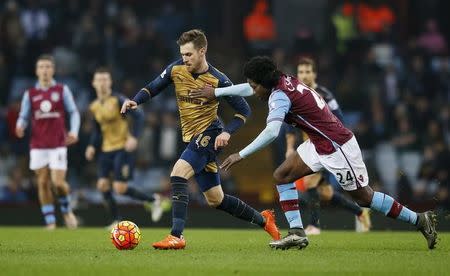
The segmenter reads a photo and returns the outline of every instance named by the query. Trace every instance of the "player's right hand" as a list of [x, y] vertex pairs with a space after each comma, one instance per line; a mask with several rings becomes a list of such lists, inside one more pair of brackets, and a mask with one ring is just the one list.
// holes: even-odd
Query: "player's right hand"
[[90, 161], [93, 160], [95, 153], [95, 147], [91, 145], [90, 145], [86, 148], [85, 155], [86, 160]]
[[239, 162], [243, 159], [239, 154], [240, 153], [234, 153], [227, 157], [224, 161], [220, 166], [220, 168], [226, 171], [227, 171], [235, 164]]
[[209, 85], [208, 85], [198, 90], [192, 90], [189, 92], [189, 96], [193, 98], [205, 98], [209, 100], [212, 100], [216, 98], [215, 93], [215, 88]]
[[16, 127], [15, 132], [16, 132], [16, 136], [19, 138], [23, 138], [25, 134], [25, 129], [22, 127]]
[[123, 114], [124, 114], [128, 111], [126, 110], [133, 110], [138, 108], [138, 104], [134, 101], [130, 100], [126, 100], [123, 104], [120, 112]]

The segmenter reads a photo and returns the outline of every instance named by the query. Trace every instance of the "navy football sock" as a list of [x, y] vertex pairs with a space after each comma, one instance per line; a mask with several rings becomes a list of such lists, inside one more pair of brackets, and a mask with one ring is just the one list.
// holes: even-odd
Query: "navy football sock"
[[170, 178], [171, 179], [172, 193], [172, 226], [171, 235], [178, 237], [182, 235], [184, 228], [187, 216], [187, 208], [189, 200], [187, 181], [188, 180], [184, 178], [175, 176]]
[[257, 211], [244, 202], [238, 198], [225, 194], [221, 204], [216, 207], [216, 209], [222, 210], [232, 215], [241, 219], [260, 226], [263, 227], [265, 223], [263, 216]]
[[104, 202], [111, 216], [111, 220], [114, 221], [119, 220], [119, 216], [118, 212], [117, 203], [115, 199], [111, 190], [107, 191], [102, 193]]
[[332, 196], [331, 201], [334, 204], [342, 207], [347, 210], [348, 210], [357, 216], [361, 215], [363, 211], [362, 208], [353, 201], [349, 199], [340, 193], [335, 191], [334, 191]]
[[58, 200], [60, 207], [60, 209], [62, 214], [66, 214], [70, 212], [71, 212], [70, 203], [69, 195], [64, 195], [66, 196], [60, 196], [59, 195]]
[[154, 197], [153, 196], [149, 196], [142, 192], [132, 187], [128, 187], [124, 195], [131, 197], [131, 198], [140, 200], [145, 201], [150, 201], [150, 202], [154, 201]]
[[310, 224], [316, 227], [320, 228], [320, 200], [318, 192], [316, 188], [312, 188], [307, 191], [308, 197], [308, 205], [310, 212], [311, 217], [310, 220]]

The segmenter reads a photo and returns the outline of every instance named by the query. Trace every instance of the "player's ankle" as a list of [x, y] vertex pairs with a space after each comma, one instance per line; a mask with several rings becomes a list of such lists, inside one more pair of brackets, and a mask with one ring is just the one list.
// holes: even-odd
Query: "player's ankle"
[[301, 236], [306, 236], [305, 232], [303, 228], [290, 228], [288, 231], [289, 234], [295, 234]]

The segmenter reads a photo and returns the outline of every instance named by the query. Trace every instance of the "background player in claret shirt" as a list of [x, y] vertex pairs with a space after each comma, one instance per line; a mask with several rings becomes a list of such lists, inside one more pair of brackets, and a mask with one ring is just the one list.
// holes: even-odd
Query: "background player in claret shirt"
[[[80, 123], [80, 117], [74, 101], [72, 93], [67, 86], [56, 82], [53, 78], [55, 70], [55, 65], [52, 55], [41, 55], [36, 62], [36, 73], [38, 80], [35, 86], [27, 90], [23, 95], [19, 117], [16, 126], [16, 133], [18, 137], [24, 137], [29, 118], [31, 117], [30, 164], [30, 169], [35, 171], [37, 177], [38, 193], [41, 209], [48, 229], [54, 229], [56, 225], [54, 202], [51, 185], [53, 184], [67, 228], [77, 228], [77, 220], [70, 207], [69, 196], [70, 188], [66, 181], [67, 161], [67, 146], [77, 142]], [[66, 111], [70, 117], [70, 129], [67, 134], [65, 123]]]
[[271, 143], [278, 135], [283, 121], [301, 129], [310, 137], [299, 146], [296, 152], [290, 155], [274, 172], [274, 178], [278, 184], [277, 189], [280, 195], [280, 202], [290, 225], [289, 234], [280, 240], [270, 242], [270, 247], [285, 249], [293, 247], [298, 248], [305, 248], [309, 242], [304, 232], [298, 205], [298, 195], [293, 182], [300, 178], [325, 169], [335, 176], [340, 184], [360, 206], [367, 207], [391, 217], [415, 225], [420, 230], [427, 241], [429, 249], [433, 249], [437, 241], [437, 233], [435, 229], [436, 217], [432, 211], [417, 213], [402, 205], [388, 195], [380, 192], [373, 191], [368, 184], [369, 179], [359, 146], [352, 132], [343, 126], [342, 122], [331, 112], [329, 107], [319, 94], [293, 77], [285, 75], [279, 71], [271, 59], [267, 57], [254, 57], [244, 66], [244, 74], [247, 78], [249, 84], [241, 84], [229, 87], [216, 89], [206, 88], [191, 95], [213, 98], [219, 96], [235, 95], [248, 96], [255, 94], [263, 101], [268, 101], [269, 113], [267, 119], [267, 126], [249, 145], [239, 152], [230, 155], [220, 167], [227, 170], [232, 166], [257, 151]]
[[[306, 192], [308, 195], [308, 203], [311, 219], [310, 223], [305, 229], [306, 235], [315, 235], [320, 234], [320, 201], [330, 202], [335, 205], [340, 206], [352, 213], [356, 216], [356, 231], [361, 232], [368, 232], [371, 226], [370, 217], [368, 210], [362, 208], [339, 192], [335, 191], [329, 181], [334, 181], [333, 177], [327, 170], [322, 170], [321, 172], [309, 175], [295, 181], [296, 187], [299, 192]], [[307, 86], [314, 89], [325, 101], [333, 114], [343, 123], [343, 115], [338, 103], [333, 94], [326, 88], [316, 83], [317, 73], [317, 69], [314, 60], [305, 57], [300, 59], [297, 68], [297, 78]], [[295, 128], [291, 127], [287, 127], [286, 136], [286, 159], [290, 154], [295, 153], [296, 135]], [[307, 140], [308, 136], [303, 132], [303, 141]]]
[[93, 130], [89, 144], [86, 149], [85, 156], [87, 160], [93, 160], [97, 147], [101, 148], [98, 157], [98, 175], [97, 188], [102, 194], [111, 215], [112, 225], [119, 220], [119, 216], [116, 202], [111, 191], [110, 174], [113, 173], [113, 187], [115, 192], [142, 201], [152, 212], [152, 220], [157, 222], [161, 218], [163, 210], [161, 206], [162, 200], [160, 194], [147, 195], [128, 185], [128, 181], [131, 179], [133, 171], [133, 161], [132, 152], [134, 152], [137, 146], [137, 141], [143, 126], [143, 112], [139, 109], [130, 112], [133, 118], [133, 127], [131, 133], [127, 119], [120, 114], [121, 107], [126, 98], [118, 94], [112, 93], [112, 80], [111, 73], [105, 68], [98, 68], [94, 74], [92, 83], [97, 95], [97, 99], [92, 102], [89, 109], [93, 116], [95, 128]]
[[189, 91], [201, 88], [207, 85], [214, 87], [223, 87], [232, 85], [229, 79], [206, 61], [207, 39], [203, 32], [199, 30], [191, 30], [182, 34], [177, 42], [180, 47], [181, 59], [171, 64], [163, 71], [161, 75], [140, 90], [133, 100], [129, 100], [124, 103], [121, 112], [125, 113], [128, 109], [133, 109], [155, 96], [169, 85], [174, 83], [179, 110], [183, 140], [186, 144], [186, 148], [174, 166], [171, 175], [173, 220], [171, 234], [161, 241], [154, 243], [153, 247], [159, 249], [181, 249], [185, 247], [186, 243], [182, 235], [187, 215], [188, 195], [187, 182], [191, 177], [195, 178], [209, 205], [237, 217], [263, 227], [275, 239], [279, 239], [280, 235], [275, 223], [273, 213], [267, 210], [260, 213], [239, 199], [230, 195], [224, 194], [221, 185], [216, 158], [220, 148], [228, 144], [231, 134], [240, 128], [250, 114], [250, 109], [246, 101], [241, 96], [225, 97], [226, 101], [237, 111], [233, 119], [224, 127], [218, 118], [217, 111], [219, 104], [217, 100], [194, 99], [189, 96]]

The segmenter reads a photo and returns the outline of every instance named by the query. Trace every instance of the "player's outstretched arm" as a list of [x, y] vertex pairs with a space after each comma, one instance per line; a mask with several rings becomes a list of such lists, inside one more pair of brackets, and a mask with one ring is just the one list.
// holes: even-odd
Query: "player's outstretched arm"
[[225, 170], [229, 170], [229, 168], [255, 152], [265, 147], [275, 140], [278, 136], [282, 123], [281, 121], [272, 121], [267, 124], [265, 129], [259, 134], [255, 140], [238, 153], [235, 153], [226, 158], [224, 162], [221, 164], [220, 168]]
[[206, 98], [209, 100], [219, 97], [226, 96], [239, 96], [246, 97], [250, 96], [254, 94], [253, 90], [248, 83], [239, 84], [220, 88], [215, 88], [211, 86], [206, 86], [199, 90], [194, 90], [190, 91], [189, 95], [194, 98]]

